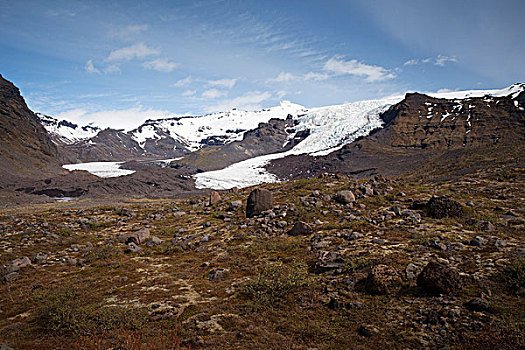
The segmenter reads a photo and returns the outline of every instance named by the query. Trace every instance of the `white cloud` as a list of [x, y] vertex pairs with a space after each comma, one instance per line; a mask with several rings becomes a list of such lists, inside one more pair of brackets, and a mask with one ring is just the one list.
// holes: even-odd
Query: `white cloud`
[[164, 59], [159, 58], [154, 60], [144, 62], [143, 67], [147, 69], [154, 70], [161, 72], [170, 72], [174, 70], [177, 66], [178, 65], [174, 62]]
[[282, 99], [284, 97], [288, 94], [286, 91], [278, 91], [277, 94], [278, 99]]
[[119, 73], [121, 72], [120, 68], [116, 65], [109, 65], [103, 69], [104, 73], [108, 74], [115, 73]]
[[201, 96], [202, 97], [208, 99], [213, 99], [227, 95], [225, 94], [227, 93], [214, 88], [204, 91]]
[[195, 90], [187, 90], [182, 93], [182, 96], [187, 97], [193, 96], [195, 95], [197, 91]]
[[340, 75], [344, 75], [346, 74], [364, 78], [368, 82], [375, 82], [395, 78], [396, 76], [394, 73], [383, 67], [365, 64], [355, 60], [345, 61], [338, 58], [331, 58], [324, 64], [324, 70]]
[[439, 66], [445, 66], [446, 63], [454, 63], [458, 62], [457, 58], [455, 57], [440, 55], [438, 55], [434, 62], [434, 65]]
[[112, 37], [121, 38], [126, 39], [134, 36], [140, 34], [140, 33], [145, 31], [148, 29], [148, 25], [144, 24], [145, 25], [132, 25], [122, 28], [110, 31], [109, 35]]
[[90, 73], [94, 73], [99, 74], [101, 73], [100, 70], [95, 67], [93, 63], [93, 59], [92, 61], [91, 59], [87, 61], [85, 65], [85, 70]]
[[330, 75], [322, 73], [310, 72], [304, 75], [304, 80], [312, 80], [317, 81], [326, 80], [330, 78]]
[[142, 43], [138, 43], [133, 45], [119, 49], [111, 51], [109, 55], [106, 59], [107, 62], [128, 61], [134, 59], [142, 59], [153, 56], [158, 56], [161, 52], [157, 49], [149, 47]]
[[226, 111], [235, 108], [247, 110], [254, 110], [261, 109], [260, 103], [267, 100], [273, 96], [269, 91], [263, 92], [255, 91], [253, 92], [249, 92], [241, 96], [232, 99], [228, 99], [221, 101], [217, 104], [213, 106], [207, 107], [204, 109], [208, 112], [221, 111]]
[[403, 66], [412, 66], [422, 64], [433, 64], [433, 65], [442, 67], [446, 65], [448, 63], [454, 63], [458, 62], [457, 58], [454, 56], [449, 56], [441, 55], [441, 54], [436, 57], [430, 57], [422, 59], [411, 59], [405, 62]]
[[404, 64], [404, 66], [411, 66], [419, 64], [419, 60], [417, 59], [409, 59], [411, 60], [407, 60]]
[[210, 86], [213, 86], [226, 87], [231, 89], [236, 84], [237, 80], [238, 79], [221, 79], [217, 80], [211, 80], [206, 83]]
[[193, 82], [194, 81], [192, 77], [190, 76], [186, 76], [188, 77], [179, 80], [170, 86], [175, 87], [183, 87], [187, 86]]
[[282, 72], [278, 74], [277, 77], [268, 79], [267, 82], [272, 83], [284, 82], [288, 82], [293, 80], [297, 78], [292, 74], [288, 72]]
[[137, 127], [148, 119], [154, 119], [172, 117], [178, 116], [167, 111], [147, 109], [140, 106], [125, 110], [109, 110], [105, 111], [91, 112], [81, 109], [75, 109], [64, 112], [57, 115], [56, 118], [60, 119], [64, 119], [83, 125], [91, 123], [102, 128], [121, 128], [127, 130], [131, 130]]

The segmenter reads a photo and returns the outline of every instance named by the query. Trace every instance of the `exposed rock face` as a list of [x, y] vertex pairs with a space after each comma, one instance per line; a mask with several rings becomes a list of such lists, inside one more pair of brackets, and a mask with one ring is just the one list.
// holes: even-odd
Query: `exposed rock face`
[[263, 212], [272, 209], [273, 205], [273, 197], [271, 192], [267, 190], [263, 189], [254, 189], [250, 194], [247, 201], [246, 212], [246, 217], [249, 218], [260, 215]]
[[209, 204], [210, 206], [219, 203], [221, 201], [221, 197], [219, 193], [217, 191], [213, 191], [210, 193]]
[[289, 136], [294, 132], [292, 119], [283, 120], [281, 119], [272, 119], [267, 123], [260, 123], [258, 128], [247, 131], [244, 135], [242, 141], [236, 141], [223, 145], [207, 147], [192, 153], [185, 157], [180, 163], [192, 166], [204, 170], [214, 170], [223, 168], [234, 163], [254, 157], [271, 153], [287, 151], [308, 136], [308, 132], [303, 131], [295, 134], [294, 138], [289, 139]]
[[458, 272], [443, 264], [434, 262], [430, 262], [417, 277], [417, 285], [425, 291], [425, 292], [436, 295], [441, 294], [448, 294], [461, 289], [462, 283]]
[[395, 268], [387, 265], [380, 264], [372, 267], [370, 270], [365, 282], [364, 286], [367, 293], [375, 295], [383, 295], [391, 293], [400, 288], [400, 280], [401, 282], [400, 274]]
[[489, 165], [496, 161], [512, 160], [515, 162], [525, 155], [525, 111], [519, 101], [525, 100], [525, 91], [518, 96], [469, 98], [460, 100], [439, 99], [420, 94], [407, 94], [404, 100], [393, 106], [381, 116], [386, 126], [365, 137], [361, 138], [326, 156], [320, 157], [292, 156], [272, 161], [266, 168], [271, 172], [279, 176], [288, 178], [299, 177], [303, 174], [313, 176], [328, 172], [365, 176], [380, 173], [386, 175], [394, 175], [408, 173], [424, 176], [462, 171], [469, 166], [485, 164]]
[[19, 91], [15, 86], [0, 75], [0, 170], [2, 180], [19, 177], [27, 177], [60, 171], [57, 160], [57, 149], [44, 128], [38, 121], [35, 115], [27, 106]]

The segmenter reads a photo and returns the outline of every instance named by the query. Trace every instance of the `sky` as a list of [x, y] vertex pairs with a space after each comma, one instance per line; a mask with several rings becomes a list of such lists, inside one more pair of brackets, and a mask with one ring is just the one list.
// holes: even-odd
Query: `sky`
[[165, 1], [52, 1], [0, 0], [0, 74], [19, 87], [30, 108], [34, 111], [84, 124], [91, 122], [103, 127], [126, 128], [137, 126], [146, 119], [178, 115], [198, 115], [236, 108], [250, 110], [271, 107], [286, 99], [310, 108], [402, 94], [408, 91], [429, 91], [502, 88], [525, 80], [525, 20], [525, 1], [445, 0], [436, 1], [418, 0], [405, 1], [385, 0], [227, 0]]

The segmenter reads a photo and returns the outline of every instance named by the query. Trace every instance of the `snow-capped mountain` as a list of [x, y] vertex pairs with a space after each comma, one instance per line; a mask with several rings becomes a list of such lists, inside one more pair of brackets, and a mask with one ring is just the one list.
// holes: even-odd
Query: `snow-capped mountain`
[[66, 120], [59, 120], [49, 116], [38, 113], [35, 113], [38, 119], [50, 135], [54, 136], [66, 144], [72, 144], [82, 140], [86, 140], [95, 136], [101, 131], [101, 128], [90, 124], [81, 126]]
[[144, 148], [148, 140], [159, 140], [169, 136], [186, 147], [188, 151], [194, 151], [208, 145], [220, 145], [225, 144], [242, 139], [245, 132], [256, 128], [261, 123], [266, 123], [271, 119], [286, 119], [288, 115], [292, 116], [296, 116], [305, 112], [305, 107], [286, 101], [284, 101], [278, 106], [258, 111], [243, 111], [235, 109], [225, 112], [221, 112], [199, 116], [190, 116], [152, 120], [148, 120], [142, 125], [130, 132], [131, 136], [135, 140]]
[[[195, 174], [197, 188], [227, 189], [234, 187], [244, 187], [266, 182], [278, 181], [278, 177], [266, 171], [265, 167], [271, 162], [280, 159], [284, 160], [280, 168], [291, 171], [282, 175], [293, 175], [293, 170], [290, 162], [282, 158], [304, 154], [314, 156], [326, 155], [337, 150], [359, 138], [370, 134], [370, 131], [379, 129], [391, 122], [384, 114], [389, 108], [403, 104], [406, 99], [405, 95], [376, 100], [362, 101], [341, 105], [311, 109], [295, 120], [296, 131], [309, 129], [309, 136], [289, 151], [264, 155], [233, 164], [223, 169]], [[395, 133], [406, 133], [410, 142], [400, 143], [397, 147], [412, 149], [416, 147], [423, 148], [431, 146], [436, 142], [446, 144], [460, 139], [459, 145], [488, 143], [486, 127], [485, 114], [493, 121], [506, 122], [498, 118], [508, 112], [506, 103], [498, 98], [509, 97], [512, 102], [511, 112], [523, 112], [525, 105], [525, 84], [520, 83], [501, 90], [479, 90], [433, 93], [426, 94], [429, 98], [414, 102], [417, 118], [403, 131], [396, 130]], [[312, 165], [310, 161], [303, 161], [302, 166], [296, 167], [302, 172], [309, 172]], [[474, 123], [479, 123], [479, 129], [484, 134], [480, 136], [472, 133]], [[499, 108], [496, 119], [491, 114], [491, 108], [495, 111]], [[430, 130], [439, 128], [440, 132], [435, 135]]]

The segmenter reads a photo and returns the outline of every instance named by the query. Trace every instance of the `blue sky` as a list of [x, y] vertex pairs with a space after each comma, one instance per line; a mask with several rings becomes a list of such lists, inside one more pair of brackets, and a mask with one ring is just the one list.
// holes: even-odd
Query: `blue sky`
[[500, 88], [525, 79], [525, 20], [525, 1], [453, 1], [333, 0], [315, 1], [301, 0], [117, 1], [14, 1], [0, 0], [0, 73], [19, 87], [31, 108], [35, 111], [80, 122], [94, 121], [100, 125], [126, 128], [138, 124], [146, 118], [178, 114], [200, 114], [233, 108], [254, 109], [276, 105], [281, 100], [288, 100], [311, 107], [375, 98], [412, 91], [436, 91], [442, 89]]

